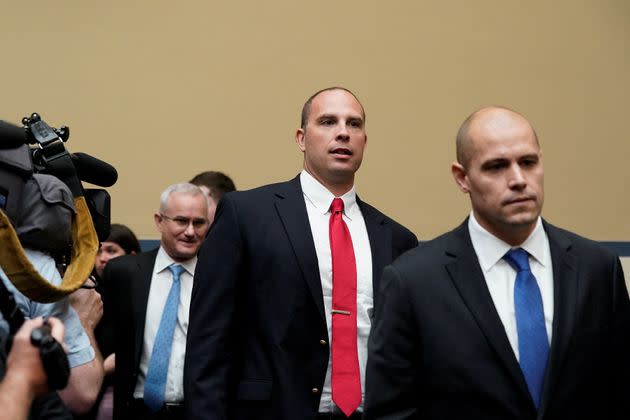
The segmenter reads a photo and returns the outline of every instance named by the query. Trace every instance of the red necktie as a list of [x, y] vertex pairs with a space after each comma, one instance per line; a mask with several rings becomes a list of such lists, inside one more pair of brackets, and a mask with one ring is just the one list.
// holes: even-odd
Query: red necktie
[[350, 416], [357, 408], [361, 401], [361, 389], [357, 345], [357, 316], [356, 312], [357, 288], [356, 264], [351, 235], [343, 218], [344, 202], [339, 198], [335, 198], [331, 205], [331, 214], [329, 224], [329, 231], [332, 261], [333, 284], [332, 297], [332, 399], [346, 416]]

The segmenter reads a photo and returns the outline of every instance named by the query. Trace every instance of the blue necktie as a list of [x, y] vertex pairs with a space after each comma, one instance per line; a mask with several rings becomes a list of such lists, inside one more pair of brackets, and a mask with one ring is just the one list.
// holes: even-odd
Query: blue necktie
[[173, 276], [173, 282], [163, 309], [161, 321], [155, 339], [147, 371], [144, 387], [144, 403], [151, 411], [156, 412], [160, 410], [164, 403], [164, 394], [170, 356], [172, 347], [173, 335], [177, 319], [177, 313], [180, 291], [180, 275], [185, 269], [179, 264], [174, 264], [168, 267]]
[[514, 289], [514, 301], [518, 338], [519, 362], [529, 390], [536, 407], [539, 408], [548, 355], [549, 347], [545, 324], [542, 297], [535, 277], [531, 271], [528, 260], [529, 256], [525, 250], [520, 248], [511, 250], [503, 257], [517, 272]]

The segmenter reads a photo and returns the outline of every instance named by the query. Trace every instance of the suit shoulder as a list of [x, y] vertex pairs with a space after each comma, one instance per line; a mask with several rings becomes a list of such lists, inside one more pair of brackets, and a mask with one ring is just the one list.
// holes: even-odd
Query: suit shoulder
[[406, 227], [366, 202], [360, 200], [360, 207], [365, 219], [370, 217], [377, 219], [381, 219], [383, 223], [388, 225], [392, 230], [395, 234], [412, 242], [417, 243], [418, 240], [416, 235], [410, 230]]
[[420, 242], [417, 247], [409, 250], [396, 259], [392, 265], [398, 269], [410, 269], [417, 270], [421, 269], [426, 270], [452, 261], [452, 256], [450, 256], [448, 251], [452, 246], [455, 241], [461, 240], [455, 231], [450, 231], [428, 241]]
[[562, 228], [546, 223], [545, 227], [547, 231], [549, 240], [558, 242], [560, 245], [568, 248], [578, 255], [583, 255], [591, 258], [597, 256], [608, 259], [614, 259], [619, 257], [613, 251], [598, 242]]
[[273, 184], [269, 184], [247, 190], [232, 191], [224, 195], [223, 197], [236, 202], [243, 201], [247, 201], [277, 194], [281, 195], [290, 191], [299, 191], [299, 184], [292, 180], [293, 181], [277, 182]]
[[134, 263], [134, 262], [138, 255], [124, 255], [112, 259], [108, 262], [105, 268], [105, 272], [116, 271], [123, 269]]
[[132, 255], [124, 255], [113, 259], [108, 262], [105, 268], [105, 273], [126, 271], [135, 267], [144, 262], [154, 262], [157, 255], [158, 249], [153, 250]]
[[295, 182], [289, 181], [261, 186], [253, 189], [247, 190], [229, 192], [223, 196], [218, 205], [214, 223], [211, 227], [209, 235], [214, 229], [215, 225], [223, 223], [227, 220], [237, 224], [245, 229], [249, 222], [253, 221], [257, 223], [263, 217], [267, 217], [273, 212], [275, 212], [275, 204], [284, 198], [301, 196], [301, 191]]

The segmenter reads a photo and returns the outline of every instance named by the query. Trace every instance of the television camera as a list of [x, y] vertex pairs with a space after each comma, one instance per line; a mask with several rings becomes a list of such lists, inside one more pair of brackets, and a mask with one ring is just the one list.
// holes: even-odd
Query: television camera
[[[19, 291], [32, 300], [45, 303], [57, 301], [80, 287], [91, 273], [100, 241], [107, 239], [110, 225], [110, 196], [104, 189], [84, 189], [81, 180], [103, 187], [112, 186], [117, 180], [117, 172], [111, 165], [84, 153], [69, 153], [65, 146], [70, 134], [69, 127], [53, 128], [36, 113], [22, 119], [22, 128], [0, 120], [0, 245], [0, 267]], [[50, 329], [45, 326], [32, 333], [31, 340], [40, 350], [51, 388], [62, 389], [67, 382], [69, 371], [68, 362], [62, 349], [50, 335]], [[59, 287], [42, 278], [25, 255], [24, 247], [42, 251], [50, 255], [63, 270], [63, 280]], [[12, 336], [25, 320], [13, 297], [0, 280], [0, 308], [9, 325]]]

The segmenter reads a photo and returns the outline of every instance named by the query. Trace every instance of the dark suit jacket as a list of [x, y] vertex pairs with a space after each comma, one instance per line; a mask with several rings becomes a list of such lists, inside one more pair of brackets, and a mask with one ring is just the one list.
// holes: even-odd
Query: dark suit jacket
[[[200, 251], [193, 288], [184, 375], [186, 419], [265, 419], [280, 420], [311, 419], [316, 416], [329, 358], [328, 338], [318, 263], [299, 177], [291, 181], [267, 186], [245, 192], [230, 193], [223, 197], [207, 239]], [[372, 253], [374, 287], [378, 281], [383, 268], [404, 251], [417, 245], [417, 238], [408, 230], [365, 203], [358, 201], [366, 224]]]
[[540, 411], [537, 413], [522, 374], [488, 290], [468, 233], [467, 222], [458, 228], [405, 254], [383, 272], [381, 296], [384, 300], [377, 310], [370, 340], [367, 374], [366, 419], [591, 419], [629, 418], [630, 382], [630, 305], [620, 262], [615, 255], [591, 241], [544, 223], [551, 249], [554, 287], [554, 314], [552, 340]]
[[116, 355], [116, 367], [114, 377], [114, 419], [126, 419], [131, 418], [129, 411], [137, 379], [143, 343], [146, 310], [153, 269], [158, 249], [149, 252], [124, 256], [111, 260], [106, 266], [102, 280], [103, 286], [104, 316], [104, 334], [113, 341], [113, 349]]

